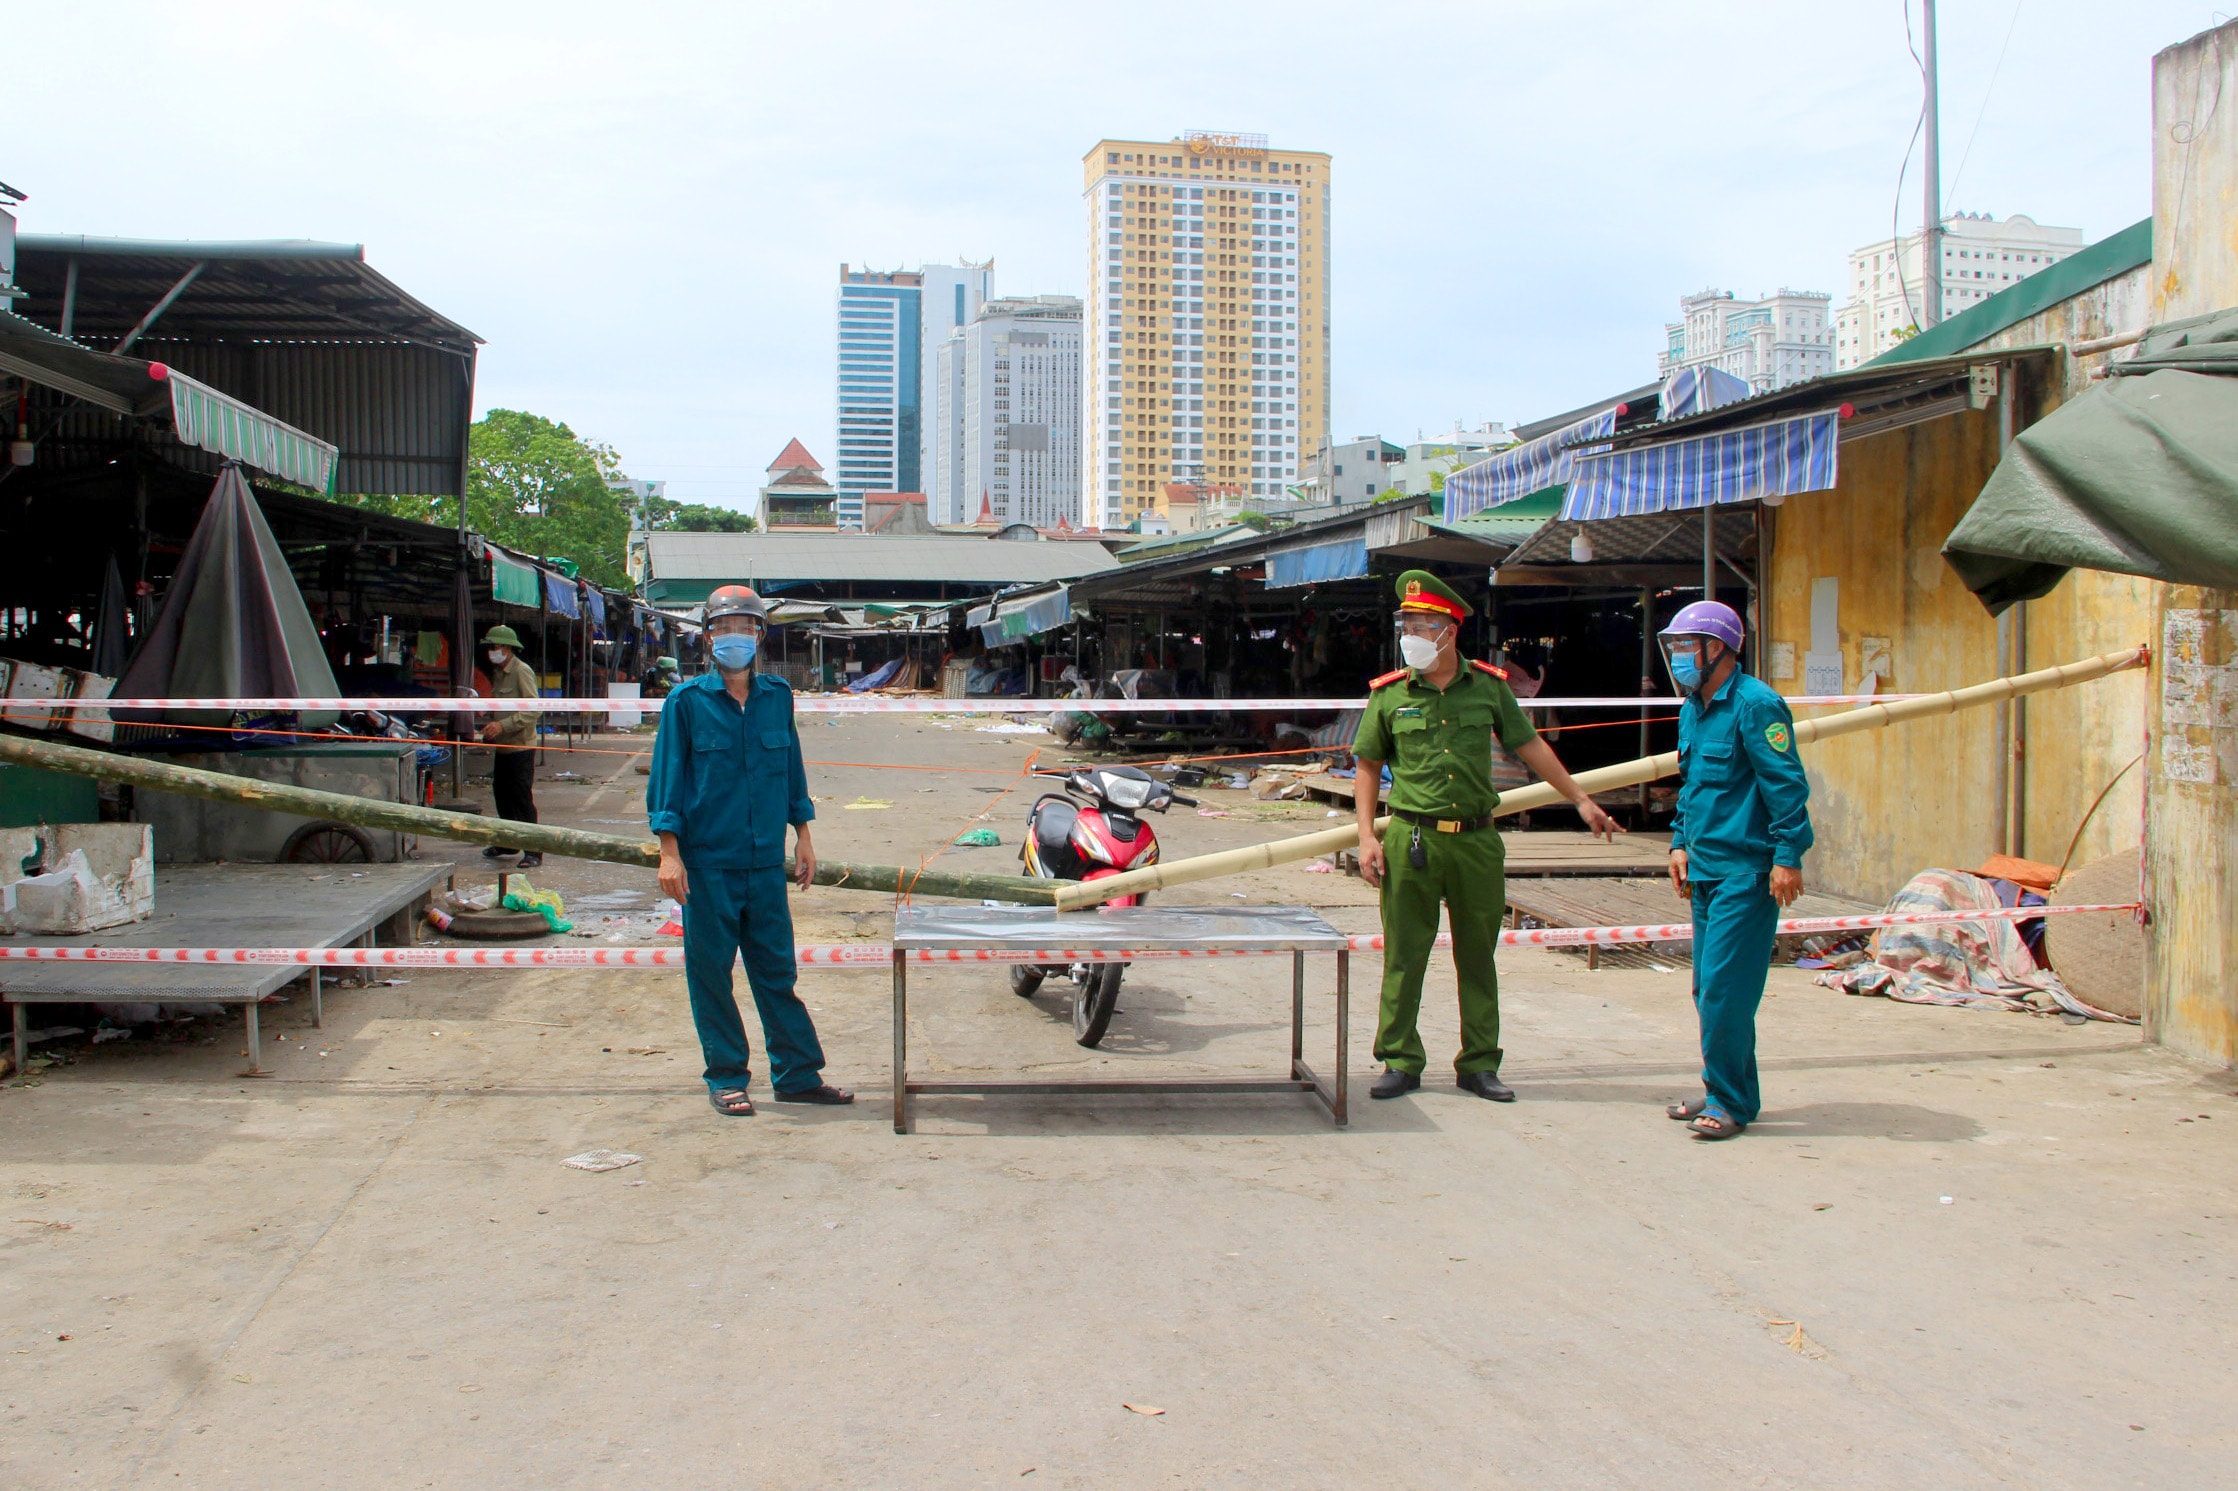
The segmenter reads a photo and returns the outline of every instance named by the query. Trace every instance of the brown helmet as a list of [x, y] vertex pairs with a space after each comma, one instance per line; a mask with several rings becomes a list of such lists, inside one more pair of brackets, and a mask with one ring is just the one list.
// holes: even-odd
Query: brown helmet
[[752, 588], [740, 585], [726, 585], [714, 590], [706, 601], [702, 620], [707, 623], [732, 615], [749, 615], [767, 624], [767, 604]]

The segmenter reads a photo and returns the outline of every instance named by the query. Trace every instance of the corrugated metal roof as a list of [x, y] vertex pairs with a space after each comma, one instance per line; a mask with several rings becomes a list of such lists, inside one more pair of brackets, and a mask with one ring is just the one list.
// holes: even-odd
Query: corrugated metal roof
[[234, 243], [166, 242], [23, 234], [18, 239], [17, 281], [27, 293], [17, 312], [51, 331], [61, 332], [64, 300], [70, 300], [69, 337], [86, 348], [114, 348], [192, 270], [195, 277], [131, 344], [132, 355], [164, 363], [341, 449], [336, 491], [353, 494], [457, 495], [464, 470], [477, 336], [418, 301], [364, 262], [361, 246], [287, 241]]
[[646, 537], [648, 581], [725, 581], [761, 585], [781, 582], [856, 581], [945, 583], [998, 587], [1074, 578], [1117, 568], [1117, 561], [1098, 544], [1022, 542], [926, 535], [896, 536], [833, 534], [653, 532]]

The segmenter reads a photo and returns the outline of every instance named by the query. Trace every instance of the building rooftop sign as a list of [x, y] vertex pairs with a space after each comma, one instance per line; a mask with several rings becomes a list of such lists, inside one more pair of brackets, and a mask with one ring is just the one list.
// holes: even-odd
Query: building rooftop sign
[[1266, 134], [1202, 130], [1189, 130], [1182, 137], [1188, 151], [1195, 155], [1221, 154], [1253, 156], [1263, 156], [1269, 151], [1269, 140]]

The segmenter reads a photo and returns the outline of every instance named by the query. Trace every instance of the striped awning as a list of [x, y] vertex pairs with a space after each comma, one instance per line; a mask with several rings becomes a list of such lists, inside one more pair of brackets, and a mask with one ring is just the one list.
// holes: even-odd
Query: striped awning
[[1611, 406], [1572, 424], [1448, 475], [1444, 490], [1447, 521], [1501, 505], [1568, 481], [1582, 447], [1590, 447], [1613, 432], [1619, 407]]
[[1577, 458], [1560, 517], [1568, 521], [1587, 521], [1705, 507], [1831, 489], [1836, 483], [1840, 415], [1832, 410], [1736, 429]]
[[180, 441], [245, 463], [322, 494], [332, 494], [338, 462], [339, 448], [258, 411], [253, 407], [171, 368], [163, 372], [169, 391], [175, 430]]

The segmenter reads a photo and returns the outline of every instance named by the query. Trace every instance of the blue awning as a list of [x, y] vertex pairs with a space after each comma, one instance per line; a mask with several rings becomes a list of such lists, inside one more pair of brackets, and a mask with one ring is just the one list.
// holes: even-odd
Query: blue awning
[[1834, 410], [1737, 429], [1583, 457], [1576, 461], [1560, 518], [1581, 521], [1643, 515], [1831, 489], [1836, 483], [1840, 415]]
[[1569, 480], [1581, 447], [1590, 447], [1613, 431], [1620, 406], [1612, 406], [1572, 424], [1449, 475], [1444, 488], [1447, 520], [1452, 520], [1507, 503]]
[[1266, 558], [1266, 588], [1281, 588], [1328, 582], [1362, 576], [1370, 573], [1366, 541], [1364, 536], [1271, 553]]
[[547, 571], [543, 575], [548, 608], [552, 613], [573, 618], [580, 615], [575, 582]]
[[607, 619], [604, 596], [596, 586], [585, 586], [582, 593], [589, 617], [596, 627], [604, 628]]

